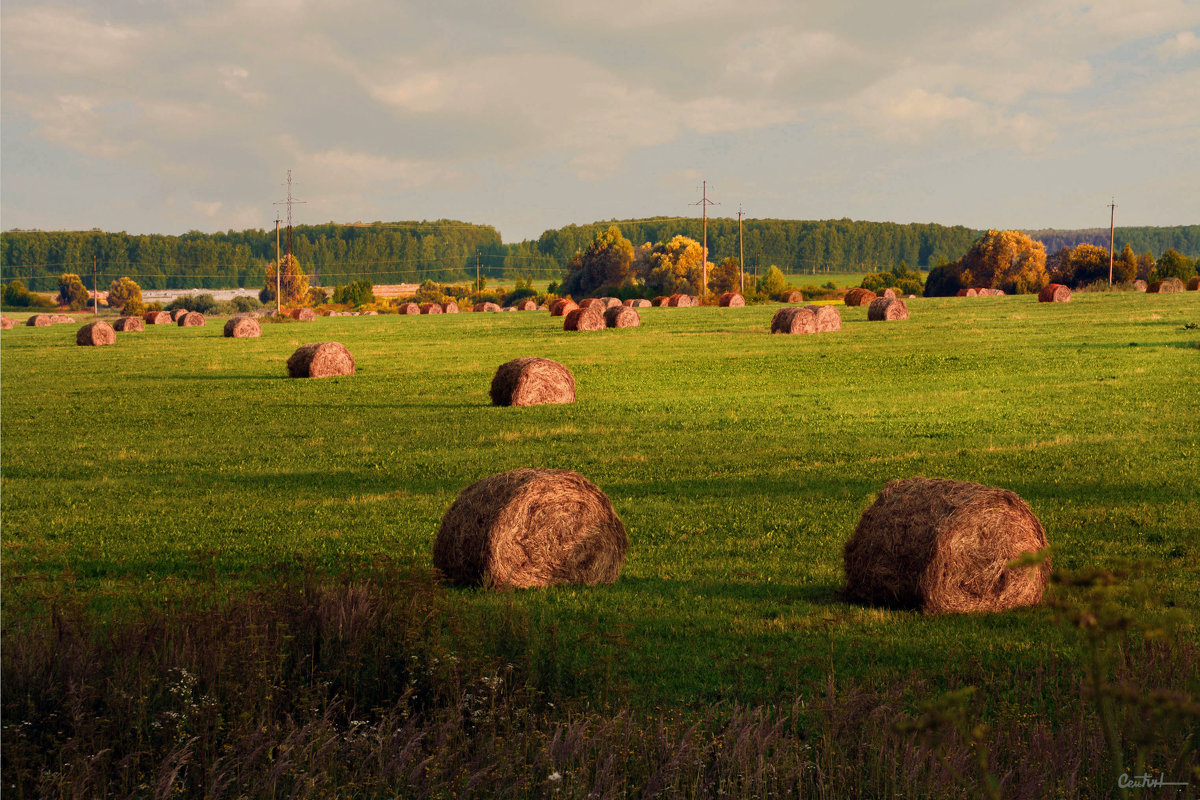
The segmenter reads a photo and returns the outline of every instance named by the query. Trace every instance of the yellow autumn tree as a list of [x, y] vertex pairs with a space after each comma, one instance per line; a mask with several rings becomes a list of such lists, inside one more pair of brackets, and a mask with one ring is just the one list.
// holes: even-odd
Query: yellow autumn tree
[[[281, 259], [280, 278], [280, 301], [282, 306], [296, 306], [304, 304], [308, 298], [309, 283], [307, 276], [300, 268], [299, 263], [294, 255], [288, 254]], [[276, 290], [276, 268], [273, 262], [267, 265], [265, 285], [260, 294], [260, 302], [267, 303], [275, 300]]]
[[646, 271], [641, 277], [646, 286], [663, 294], [698, 294], [702, 285], [703, 249], [697, 241], [681, 235], [677, 235], [668, 242], [656, 244], [644, 261], [634, 260], [636, 264]]
[[999, 288], [1010, 294], [1019, 294], [1037, 292], [1049, 283], [1044, 245], [1020, 231], [1010, 230], [1001, 231], [990, 230], [972, 244], [971, 248], [956, 264], [960, 285], [964, 287], [985, 288]]

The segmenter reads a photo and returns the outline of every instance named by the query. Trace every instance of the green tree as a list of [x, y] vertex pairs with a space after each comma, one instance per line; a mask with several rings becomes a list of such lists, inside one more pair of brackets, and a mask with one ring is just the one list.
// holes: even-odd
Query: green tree
[[1113, 282], [1126, 283], [1133, 281], [1137, 277], [1138, 267], [1138, 259], [1131, 246], [1127, 243], [1120, 254], [1114, 258], [1113, 267]]
[[[309, 285], [307, 275], [301, 270], [298, 260], [294, 255], [288, 254], [281, 259], [279, 274], [281, 304], [287, 306], [294, 306], [301, 305], [307, 297]], [[276, 266], [272, 263], [267, 268], [264, 288], [260, 295], [260, 299], [265, 303], [275, 300], [276, 282]]]
[[66, 305], [72, 310], [78, 310], [88, 305], [89, 295], [80, 278], [77, 274], [65, 273], [59, 277], [57, 301], [60, 305]]
[[1185, 282], [1196, 274], [1196, 268], [1193, 261], [1172, 248], [1165, 251], [1157, 261], [1153, 275], [1155, 280], [1165, 280], [1169, 278], [1177, 278]]
[[776, 265], [771, 265], [759, 279], [757, 288], [759, 293], [772, 298], [776, 298], [788, 289], [788, 284], [786, 278], [780, 269]]
[[14, 278], [3, 290], [3, 300], [4, 304], [9, 306], [26, 307], [31, 305], [31, 296], [23, 282]]
[[644, 264], [645, 274], [639, 276], [648, 287], [663, 294], [683, 293], [688, 294], [697, 294], [702, 284], [703, 249], [697, 241], [681, 235], [677, 235], [668, 242], [655, 245], [648, 255]]
[[[375, 302], [375, 297], [373, 293], [373, 284], [368, 280], [350, 282], [346, 285], [336, 285], [331, 302], [353, 306], [367, 305]], [[426, 285], [422, 283], [421, 290], [426, 290]], [[435, 288], [431, 281], [429, 289]]]
[[586, 250], [575, 255], [568, 264], [566, 277], [562, 288], [567, 292], [579, 296], [591, 294], [604, 287], [618, 288], [628, 280], [634, 256], [634, 247], [621, 233], [617, 226], [610, 226], [607, 230], [597, 233]]
[[143, 307], [141, 289], [137, 283], [128, 277], [123, 277], [110, 283], [108, 295], [108, 303], [110, 307], [121, 310], [125, 313], [137, 313], [133, 311], [124, 311], [132, 301], [136, 307]]
[[726, 292], [742, 292], [742, 271], [738, 260], [732, 256], [727, 258], [710, 271], [708, 287], [713, 292], [719, 294]]
[[[1050, 281], [1046, 268], [1046, 257], [1044, 245], [1020, 231], [1008, 230], [1004, 231], [990, 230], [977, 239], [961, 259], [946, 266], [935, 282], [933, 270], [926, 285], [926, 294], [932, 296], [929, 286], [933, 284], [938, 292], [954, 293], [960, 288], [999, 288], [1010, 294], [1037, 292]], [[956, 281], [957, 285], [952, 292], [948, 289]]]

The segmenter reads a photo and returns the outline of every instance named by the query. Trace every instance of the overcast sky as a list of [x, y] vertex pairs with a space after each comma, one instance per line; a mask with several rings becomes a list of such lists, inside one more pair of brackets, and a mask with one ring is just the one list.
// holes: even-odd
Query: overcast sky
[[714, 215], [785, 218], [934, 222], [984, 228], [1103, 227], [1115, 194], [1119, 226], [1200, 223], [1200, 0], [1034, 0], [1030, 2], [851, 0], [564, 0], [407, 2], [270, 0], [117, 0], [65, 2], [4, 1], [0, 19], [0, 227], [172, 233], [272, 227], [288, 168], [293, 170], [297, 223], [453, 218], [495, 225], [507, 242], [536, 237], [546, 228], [613, 218], [698, 215], [701, 180], [708, 180]]

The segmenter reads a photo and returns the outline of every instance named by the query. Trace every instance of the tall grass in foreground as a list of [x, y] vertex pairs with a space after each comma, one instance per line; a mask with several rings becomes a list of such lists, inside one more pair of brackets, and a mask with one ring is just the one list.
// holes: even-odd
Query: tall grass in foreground
[[[274, 584], [232, 598], [215, 584], [192, 599], [137, 608], [103, 622], [68, 595], [49, 599], [50, 611], [36, 623], [6, 624], [3, 670], [3, 784], [5, 797], [252, 797], [855, 798], [995, 796], [1029, 798], [1118, 796], [1105, 725], [1111, 722], [1122, 752], [1140, 754], [1139, 770], [1157, 764], [1166, 780], [1192, 782], [1169, 797], [1196, 797], [1200, 770], [1187, 733], [1196, 723], [1195, 699], [1180, 691], [1200, 675], [1200, 652], [1194, 642], [1151, 641], [1104, 628], [1103, 709], [1089, 695], [1089, 676], [1054, 660], [1000, 674], [976, 664], [968, 685], [938, 696], [922, 676], [883, 682], [839, 678], [832, 666], [823, 683], [756, 708], [730, 704], [707, 710], [635, 709], [619, 703], [590, 703], [562, 693], [561, 647], [548, 647], [519, 604], [504, 605], [485, 627], [465, 620], [433, 577], [380, 564], [337, 578], [313, 571], [291, 573]], [[1057, 590], [1084, 595], [1059, 594], [1064, 620], [1087, 629], [1098, 608], [1106, 626], [1118, 619], [1109, 595], [1097, 601], [1096, 580], [1075, 578]], [[592, 697], [604, 697], [605, 670], [597, 665], [577, 676]], [[990, 703], [991, 692], [1002, 687], [1013, 693], [1003, 706]], [[1042, 711], [1053, 704], [1062, 710], [1053, 718]]]

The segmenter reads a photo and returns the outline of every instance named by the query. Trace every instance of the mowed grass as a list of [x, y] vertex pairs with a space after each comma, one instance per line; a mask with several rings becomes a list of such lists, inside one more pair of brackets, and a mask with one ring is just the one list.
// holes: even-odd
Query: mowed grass
[[[1025, 498], [1046, 528], [1057, 567], [1107, 566], [1123, 559], [1154, 561], [1149, 581], [1163, 600], [1195, 617], [1200, 609], [1200, 329], [1200, 295], [1077, 294], [1069, 304], [1038, 304], [1033, 296], [909, 300], [909, 322], [868, 323], [865, 308], [842, 308], [843, 330], [814, 336], [770, 336], [772, 305], [741, 308], [643, 309], [641, 328], [570, 334], [544, 312], [343, 318], [264, 326], [261, 340], [224, 340], [217, 319], [202, 328], [151, 326], [102, 349], [75, 346], [75, 325], [9, 330], [2, 337], [2, 434], [3, 594], [6, 611], [38, 610], [38, 600], [67, 592], [115, 615], [133, 598], [179, 596], [214, 582], [231, 592], [269, 580], [282, 565], [301, 563], [333, 572], [384, 555], [402, 565], [427, 569], [441, 517], [460, 489], [488, 474], [528, 466], [577, 470], [606, 491], [630, 533], [629, 556], [617, 585], [503, 593], [452, 589], [453, 602], [500, 640], [514, 618], [561, 667], [564, 690], [592, 691], [598, 681], [640, 703], [762, 702], [835, 675], [879, 680], [919, 674], [940, 685], [961, 669], [1031, 670], [1076, 661], [1077, 640], [1046, 608], [940, 619], [841, 601], [841, 549], [862, 511], [887, 481], [921, 474], [1009, 487]], [[571, 368], [579, 401], [566, 407], [494, 408], [487, 392], [497, 365], [520, 356], [552, 357]], [[355, 355], [359, 372], [348, 378], [289, 380], [283, 363], [299, 344], [339, 340]]]

